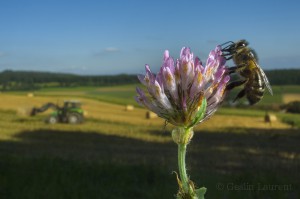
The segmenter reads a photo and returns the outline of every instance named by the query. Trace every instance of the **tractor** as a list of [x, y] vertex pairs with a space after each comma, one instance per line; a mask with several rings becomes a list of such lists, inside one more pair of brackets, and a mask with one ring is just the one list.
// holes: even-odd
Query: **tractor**
[[77, 101], [64, 101], [64, 103], [63, 107], [61, 107], [55, 104], [50, 102], [45, 104], [39, 108], [34, 107], [32, 110], [30, 115], [33, 116], [37, 114], [37, 113], [41, 113], [46, 111], [50, 108], [54, 110], [46, 120], [46, 123], [53, 124], [60, 122], [58, 123], [64, 123], [75, 124], [82, 123], [84, 119], [84, 112], [81, 108], [81, 103]]

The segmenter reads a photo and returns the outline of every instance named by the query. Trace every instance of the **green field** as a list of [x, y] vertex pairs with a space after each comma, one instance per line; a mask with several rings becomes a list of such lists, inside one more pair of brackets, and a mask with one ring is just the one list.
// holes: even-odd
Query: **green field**
[[[102, 101], [106, 101], [124, 105], [127, 104], [134, 104], [135, 88], [142, 85], [130, 85], [107, 87], [97, 87], [99, 88], [91, 87], [85, 87], [63, 88], [46, 88], [34, 92], [38, 95], [64, 95], [83, 96], [98, 99]], [[270, 95], [267, 90], [262, 100], [258, 105], [278, 104], [283, 103], [283, 96], [287, 94], [300, 94], [300, 86], [296, 85], [292, 86], [272, 86], [272, 88], [274, 95]], [[233, 99], [239, 91], [239, 88], [237, 88], [231, 92], [227, 100]], [[24, 93], [26, 92], [12, 92], [17, 94]]]
[[[82, 97], [83, 96], [87, 98], [96, 99], [102, 101], [118, 104], [125, 105], [129, 104], [133, 104], [137, 105], [137, 104], [134, 99], [135, 94], [136, 92], [135, 90], [136, 86], [141, 86], [139, 85], [125, 85], [123, 86], [101, 87], [97, 88], [93, 87], [86, 87], [64, 88], [48, 88], [36, 91], [34, 92], [38, 95], [55, 96], [63, 96], [67, 95], [72, 96], [78, 96]], [[18, 95], [21, 92], [17, 92]]]
[[[149, 120], [145, 119], [145, 110], [141, 108], [136, 108], [132, 111], [124, 111], [124, 104], [134, 104], [135, 86], [127, 86], [92, 88], [52, 89], [42, 90], [34, 92], [35, 97], [27, 97], [27, 93], [21, 92], [0, 94], [0, 171], [0, 198], [31, 199], [50, 198], [96, 198], [107, 199], [122, 198], [127, 199], [173, 198], [177, 190], [176, 177], [172, 172], [177, 170], [177, 146], [172, 142], [170, 134], [173, 126], [164, 127], [164, 121], [158, 118]], [[279, 119], [270, 125], [263, 122], [265, 110], [245, 109], [234, 109], [224, 106], [210, 120], [198, 126], [195, 131], [195, 135], [188, 149], [187, 160], [188, 172], [197, 186], [205, 186], [209, 189], [205, 198], [212, 199], [258, 198], [291, 199], [300, 198], [300, 174], [298, 170], [300, 165], [299, 130], [299, 114], [290, 114], [273, 112]], [[48, 125], [43, 122], [48, 113], [32, 117], [18, 114], [18, 110], [24, 106], [40, 105], [48, 101], [60, 102], [69, 98], [80, 99], [83, 103], [83, 108], [89, 112], [85, 123], [80, 125], [72, 125], [62, 124]], [[282, 123], [281, 120], [289, 120], [296, 121], [296, 125], [292, 128], [291, 124]], [[275, 190], [261, 190], [263, 185], [272, 185]], [[288, 87], [284, 89], [291, 93], [300, 87]]]

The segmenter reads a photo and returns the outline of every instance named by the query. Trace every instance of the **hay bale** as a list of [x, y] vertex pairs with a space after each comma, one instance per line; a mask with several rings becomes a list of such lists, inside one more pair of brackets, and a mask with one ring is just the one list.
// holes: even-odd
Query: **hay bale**
[[146, 119], [153, 119], [158, 117], [157, 114], [154, 113], [150, 111], [147, 111], [146, 114]]
[[34, 107], [19, 107], [17, 110], [17, 115], [20, 116], [30, 116], [30, 115], [32, 111], [32, 108]]
[[126, 105], [125, 110], [128, 111], [133, 111], [134, 110], [134, 106], [132, 105]]
[[267, 112], [264, 118], [264, 121], [267, 123], [269, 123], [277, 121], [277, 119], [276, 115], [272, 114], [269, 114]]
[[272, 114], [270, 114], [270, 121], [273, 122], [277, 121], [277, 119], [276, 115]]
[[34, 93], [29, 93], [28, 92], [27, 97], [34, 97]]

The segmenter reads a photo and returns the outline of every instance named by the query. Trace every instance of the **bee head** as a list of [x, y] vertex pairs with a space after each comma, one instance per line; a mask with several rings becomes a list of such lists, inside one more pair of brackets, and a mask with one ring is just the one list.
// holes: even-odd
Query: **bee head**
[[249, 42], [247, 42], [247, 41], [243, 39], [244, 40], [241, 40], [235, 43], [235, 47], [236, 49], [243, 48], [247, 46], [248, 46]]
[[[237, 53], [242, 51], [247, 50], [247, 47], [249, 43], [245, 40], [243, 39], [241, 40], [240, 40], [236, 42], [229, 41], [220, 45], [222, 48], [223, 57], [224, 56], [226, 57], [227, 55], [227, 59], [230, 59], [232, 55], [236, 54]], [[224, 46], [226, 47], [223, 47]]]

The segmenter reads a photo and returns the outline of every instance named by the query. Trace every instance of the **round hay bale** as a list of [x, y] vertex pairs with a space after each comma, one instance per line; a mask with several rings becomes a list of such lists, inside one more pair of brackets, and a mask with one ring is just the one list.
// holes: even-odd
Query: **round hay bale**
[[264, 121], [267, 123], [269, 123], [277, 121], [277, 119], [276, 115], [272, 114], [269, 114], [267, 112], [264, 118]]
[[34, 93], [29, 93], [28, 92], [27, 97], [34, 97]]
[[126, 105], [125, 110], [128, 111], [133, 111], [134, 110], [134, 106], [132, 105]]
[[30, 116], [30, 115], [32, 111], [32, 107], [19, 107], [17, 110], [17, 115], [20, 116]]
[[272, 114], [270, 114], [270, 121], [273, 122], [277, 121], [277, 119], [276, 115]]
[[150, 111], [147, 111], [146, 114], [146, 119], [151, 119], [159, 117], [157, 115], [157, 114], [154, 113]]

